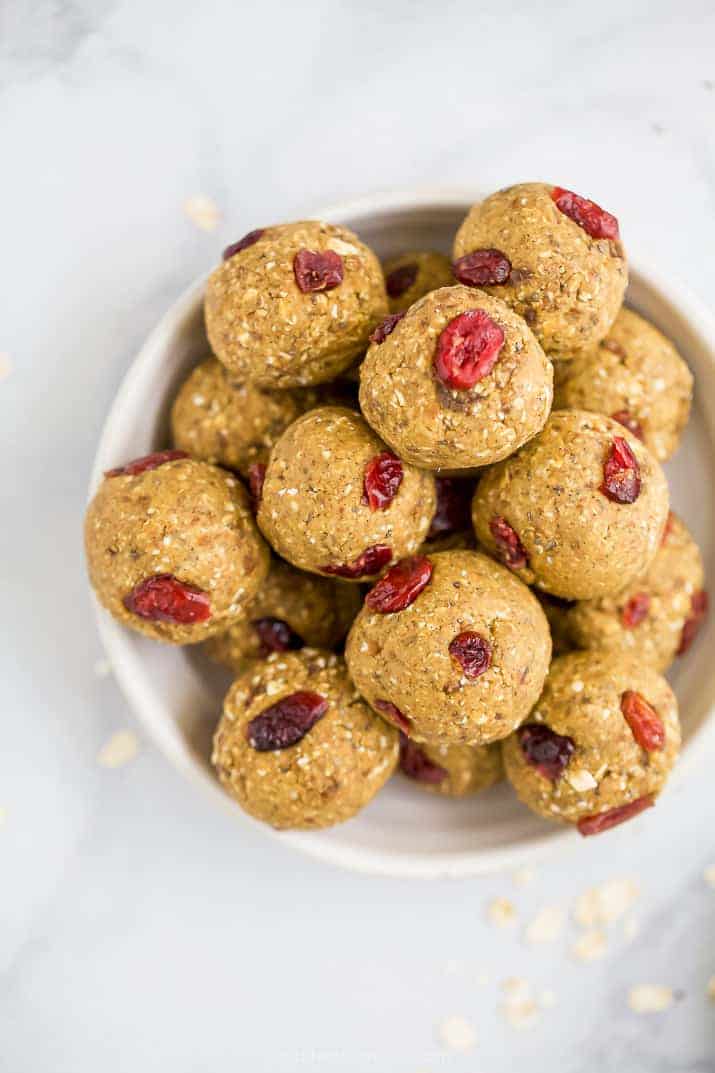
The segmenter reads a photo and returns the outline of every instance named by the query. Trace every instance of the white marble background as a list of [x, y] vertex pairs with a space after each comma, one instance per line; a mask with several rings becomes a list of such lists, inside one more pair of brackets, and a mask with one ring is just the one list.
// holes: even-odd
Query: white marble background
[[[0, 0], [0, 332], [2, 637], [0, 791], [0, 1069], [9, 1073], [243, 1070], [290, 1073], [295, 1070], [493, 1073], [521, 1068], [566, 1073], [691, 1073], [715, 1069], [715, 1006], [706, 995], [715, 967], [715, 892], [702, 875], [715, 858], [713, 781], [706, 767], [672, 793], [652, 821], [592, 844], [591, 852], [543, 864], [530, 886], [517, 887], [509, 874], [465, 882], [411, 883], [343, 874], [277, 847], [257, 829], [246, 831], [185, 783], [142, 736], [111, 677], [95, 673], [100, 656], [80, 554], [80, 523], [92, 454], [105, 413], [128, 361], [163, 309], [226, 243], [253, 226], [368, 190], [429, 183], [497, 185], [543, 177], [592, 195], [619, 214], [630, 246], [672, 268], [708, 301], [715, 287], [715, 10], [708, 0], [624, 0], [478, 3], [473, 0], [331, 0], [278, 4], [204, 0]], [[562, 905], [568, 914], [585, 888], [623, 877], [634, 877], [641, 893], [627, 915], [608, 925], [605, 956], [585, 963], [570, 952], [581, 931], [572, 919], [553, 942], [530, 946], [523, 929], [543, 906]], [[540, 1005], [532, 1025], [518, 1031], [500, 1007], [509, 976], [526, 981]], [[137, 758], [117, 771], [100, 767], [96, 754], [112, 733], [127, 728], [140, 737]], [[645, 983], [673, 988], [673, 1003], [659, 1014], [639, 1014], [628, 1008], [629, 989]], [[477, 1033], [474, 1049], [464, 1054], [444, 1045], [439, 1025], [459, 1016]], [[215, 231], [202, 231], [182, 208], [194, 194], [210, 198], [222, 215]], [[512, 900], [519, 922], [500, 931], [486, 909], [495, 896]]]

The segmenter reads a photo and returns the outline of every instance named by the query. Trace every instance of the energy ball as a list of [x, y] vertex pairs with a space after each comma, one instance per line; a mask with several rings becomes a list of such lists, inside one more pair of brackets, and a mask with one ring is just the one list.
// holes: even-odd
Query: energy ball
[[573, 360], [559, 363], [564, 369], [555, 391], [555, 406], [560, 409], [588, 410], [606, 414], [622, 424], [643, 441], [659, 461], [665, 461], [675, 452], [689, 417], [693, 384], [691, 372], [671, 342], [646, 320], [630, 310], [622, 309], [605, 338], [598, 344]]
[[663, 673], [677, 656], [688, 650], [707, 611], [707, 595], [703, 590], [704, 574], [701, 556], [698, 548], [682, 521], [671, 512], [660, 546], [646, 573], [618, 595], [574, 604], [565, 614], [568, 632], [577, 648], [629, 652]]
[[548, 355], [568, 354], [594, 346], [606, 335], [621, 306], [627, 283], [627, 265], [616, 218], [594, 203], [570, 191], [544, 183], [523, 183], [502, 190], [473, 206], [458, 231], [454, 245], [454, 275], [463, 284], [479, 287], [500, 298], [525, 319]]
[[361, 368], [360, 405], [367, 420], [389, 446], [410, 463], [427, 469], [468, 470], [495, 462], [514, 452], [542, 428], [552, 404], [552, 365], [524, 321], [498, 299], [468, 287], [454, 286], [431, 292], [411, 307], [404, 315], [394, 314], [376, 331]]
[[213, 356], [199, 364], [184, 382], [177, 395], [171, 411], [171, 425], [174, 444], [194, 457], [238, 471], [245, 477], [254, 463], [266, 463], [271, 449], [284, 430], [298, 417], [319, 403], [320, 395], [313, 389], [270, 391], [237, 379]]
[[342, 407], [323, 407], [314, 410], [295, 421], [275, 445], [265, 476], [258, 514], [258, 525], [275, 550], [292, 564], [310, 572], [357, 581], [379, 575], [390, 562], [416, 551], [427, 533], [436, 503], [433, 475], [415, 469], [392, 454], [357, 413]]
[[436, 289], [454, 284], [451, 262], [445, 255], [433, 251], [415, 252], [404, 253], [386, 261], [383, 266], [390, 313], [404, 312], [415, 302], [426, 294]]
[[449, 797], [460, 797], [470, 795], [487, 789], [503, 778], [503, 767], [500, 742], [485, 746], [418, 744], [401, 733], [399, 767], [401, 772], [423, 789]]
[[543, 693], [528, 721], [503, 743], [503, 756], [506, 774], [523, 803], [545, 818], [576, 824], [582, 835], [596, 834], [630, 818], [653, 804], [677, 758], [680, 744], [680, 731], [676, 699], [664, 677], [633, 655], [597, 651], [566, 654], [553, 662]]
[[305, 647], [332, 649], [343, 640], [361, 605], [360, 593], [356, 586], [301, 572], [278, 560], [273, 560], [268, 577], [246, 612], [246, 618], [237, 622], [224, 633], [206, 641], [206, 653], [215, 661], [240, 674], [244, 670], [248, 661], [267, 657], [270, 653], [296, 650]]
[[246, 812], [278, 829], [312, 829], [328, 827], [347, 820], [368, 804], [394, 771], [398, 757], [398, 735], [395, 729], [376, 716], [358, 695], [346, 673], [343, 660], [336, 655], [306, 648], [296, 653], [272, 653], [265, 662], [256, 664], [234, 682], [225, 700], [223, 714], [215, 734], [212, 762], [224, 787]]
[[235, 377], [267, 388], [289, 388], [327, 382], [349, 367], [366, 348], [371, 331], [388, 310], [382, 269], [375, 255], [348, 229], [313, 220], [255, 230], [225, 251], [223, 263], [209, 276], [205, 301], [206, 328], [212, 350]]
[[269, 551], [255, 525], [246, 492], [234, 476], [216, 467], [187, 458], [181, 451], [165, 451], [144, 457], [108, 472], [88, 508], [85, 521], [85, 545], [90, 579], [100, 603], [121, 623], [152, 638], [176, 644], [196, 643], [223, 631], [242, 618], [268, 573]]
[[668, 513], [668, 489], [661, 467], [644, 445], [620, 424], [602, 415], [577, 411], [554, 411], [542, 432], [519, 452], [490, 469], [481, 480], [473, 500], [473, 519], [478, 541], [524, 581], [563, 599], [587, 599], [616, 594], [645, 572], [657, 550]]
[[551, 643], [547, 621], [534, 595], [504, 568], [478, 552], [455, 550], [406, 559], [394, 566], [371, 590], [347, 637], [346, 658], [354, 683], [374, 709], [401, 728], [414, 741], [452, 745], [485, 745], [508, 735], [527, 715], [539, 695], [551, 658]]

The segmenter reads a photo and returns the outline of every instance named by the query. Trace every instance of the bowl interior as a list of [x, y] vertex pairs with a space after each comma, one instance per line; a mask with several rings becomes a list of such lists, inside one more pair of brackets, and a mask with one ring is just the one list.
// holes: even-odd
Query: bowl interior
[[[505, 784], [472, 799], [448, 801], [423, 793], [396, 777], [366, 809], [350, 822], [325, 832], [272, 834], [282, 841], [334, 863], [366, 871], [415, 876], [465, 875], [517, 864], [574, 835], [570, 831], [544, 823], [521, 806]], [[120, 627], [98, 606], [100, 633], [121, 687], [155, 741], [183, 772], [202, 783], [234, 812], [238, 824], [254, 823], [226, 798], [213, 777], [208, 761], [210, 742], [228, 680], [193, 649], [176, 649], [149, 641]], [[714, 484], [715, 397], [715, 327], [707, 311], [677, 284], [662, 282], [656, 271], [632, 268], [627, 301], [671, 337], [696, 374], [695, 411], [678, 455], [667, 467], [673, 506], [681, 514], [703, 549], [708, 576], [713, 576], [713, 504], [707, 490]], [[191, 367], [208, 352], [202, 317], [203, 280], [199, 281], [170, 309], [145, 344], [127, 374], [108, 416], [94, 465], [92, 492], [107, 468], [167, 444], [168, 409], [178, 386]], [[324, 218], [350, 226], [383, 257], [410, 249], [437, 249], [449, 254], [454, 233], [473, 197], [441, 193], [434, 196], [371, 198], [321, 214]], [[678, 663], [671, 676], [683, 715], [686, 763], [704, 744], [715, 683], [715, 667], [707, 652], [712, 652], [715, 616], [711, 616], [692, 651]], [[146, 399], [156, 400], [156, 408], [146, 406]]]

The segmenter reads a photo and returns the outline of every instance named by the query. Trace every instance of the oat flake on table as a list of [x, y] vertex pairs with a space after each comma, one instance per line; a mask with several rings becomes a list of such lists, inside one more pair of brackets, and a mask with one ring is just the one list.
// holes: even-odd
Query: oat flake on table
[[474, 1048], [476, 1041], [476, 1033], [472, 1025], [464, 1018], [456, 1014], [445, 1019], [439, 1026], [439, 1038], [446, 1049], [457, 1052], [466, 1053]]
[[516, 908], [511, 901], [503, 897], [499, 897], [492, 900], [487, 907], [487, 914], [490, 920], [495, 926], [503, 928], [511, 926], [516, 922], [517, 916]]
[[624, 877], [611, 880], [585, 891], [575, 902], [574, 917], [579, 924], [587, 928], [616, 921], [627, 912], [640, 895], [639, 885], [633, 877]]
[[672, 1005], [674, 997], [672, 988], [663, 985], [641, 984], [630, 989], [628, 999], [629, 1006], [634, 1012], [647, 1014], [665, 1011]]
[[183, 210], [185, 214], [196, 226], [205, 231], [212, 231], [216, 229], [221, 218], [221, 214], [215, 203], [208, 197], [204, 195], [195, 195], [186, 199], [183, 204]]
[[132, 731], [122, 729], [111, 736], [99, 751], [97, 761], [100, 766], [112, 769], [118, 768], [130, 762], [136, 756], [138, 749], [138, 739]]
[[0, 381], [6, 379], [12, 371], [12, 363], [8, 354], [0, 351]]
[[574, 943], [572, 947], [572, 954], [579, 960], [586, 962], [594, 961], [602, 957], [606, 953], [607, 947], [607, 942], [605, 933], [599, 929], [590, 929], [582, 934]]

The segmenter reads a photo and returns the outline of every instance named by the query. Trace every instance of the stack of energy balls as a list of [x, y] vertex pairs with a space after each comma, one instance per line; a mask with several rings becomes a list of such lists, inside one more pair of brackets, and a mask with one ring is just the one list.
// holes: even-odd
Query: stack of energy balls
[[605, 830], [653, 805], [676, 759], [680, 738], [676, 700], [662, 672], [689, 647], [706, 610], [701, 554], [681, 520], [669, 512], [668, 488], [660, 464], [674, 452], [689, 414], [693, 378], [681, 357], [655, 327], [623, 305], [628, 270], [616, 218], [592, 202], [560, 187], [530, 182], [499, 191], [472, 208], [456, 234], [453, 261], [434, 251], [408, 252], [384, 264], [346, 228], [313, 221], [273, 226], [251, 232], [229, 248], [208, 282], [204, 311], [211, 350], [182, 386], [171, 411], [174, 447], [110, 470], [87, 511], [86, 540], [90, 577], [101, 603], [124, 624], [160, 641], [205, 645], [207, 654], [236, 673], [214, 739], [213, 763], [223, 785], [248, 813], [279, 828], [318, 828], [344, 821], [365, 806], [398, 768], [419, 787], [450, 797], [473, 794], [506, 776], [523, 802], [544, 817], [576, 825], [584, 836]]

